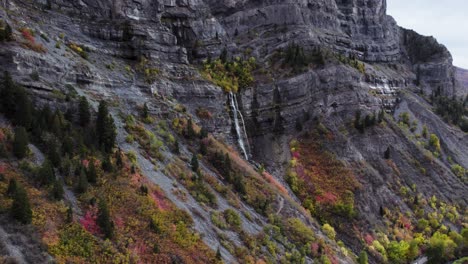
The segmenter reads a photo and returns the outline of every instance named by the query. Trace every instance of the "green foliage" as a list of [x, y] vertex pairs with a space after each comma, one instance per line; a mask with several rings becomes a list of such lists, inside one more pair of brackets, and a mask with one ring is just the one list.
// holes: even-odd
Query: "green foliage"
[[51, 193], [53, 198], [56, 200], [61, 200], [63, 198], [64, 192], [63, 185], [61, 180], [55, 180], [54, 183], [53, 188]]
[[90, 109], [89, 104], [86, 98], [87, 97], [81, 96], [83, 97], [80, 97], [78, 110], [79, 112], [79, 124], [83, 127], [85, 127], [90, 123], [91, 117]]
[[13, 178], [9, 180], [9, 182], [6, 194], [9, 197], [14, 197], [17, 189], [17, 184], [18, 186], [16, 179]]
[[55, 180], [55, 175], [53, 167], [51, 161], [48, 159], [46, 159], [42, 165], [38, 172], [38, 176], [39, 182], [43, 185], [48, 185], [54, 182]]
[[411, 126], [410, 121], [410, 116], [408, 112], [404, 112], [399, 115], [399, 122], [400, 122], [405, 125], [409, 127]]
[[60, 239], [57, 245], [53, 245], [50, 249], [50, 251], [53, 255], [60, 256], [71, 256], [80, 257], [84, 258], [88, 260], [95, 256], [96, 245], [97, 243], [96, 238], [91, 234], [86, 231], [82, 226], [77, 223], [71, 223], [60, 230], [59, 237]]
[[454, 97], [450, 98], [442, 95], [439, 87], [431, 96], [432, 103], [435, 107], [435, 112], [443, 118], [447, 122], [451, 123], [460, 127], [464, 132], [468, 132], [468, 95], [464, 98], [458, 98]]
[[100, 146], [104, 152], [109, 153], [111, 152], [115, 144], [116, 136], [116, 130], [113, 118], [109, 113], [106, 101], [100, 101], [96, 122], [96, 126], [97, 138]]
[[436, 134], [431, 134], [429, 140], [429, 144], [430, 148], [434, 151], [439, 152], [441, 151], [440, 141]]
[[368, 264], [368, 257], [367, 252], [363, 250], [359, 255], [358, 259], [358, 263], [361, 264]]
[[111, 238], [113, 237], [114, 229], [114, 225], [111, 219], [107, 203], [104, 199], [100, 199], [98, 205], [98, 210], [97, 223], [101, 229], [101, 230], [106, 238]]
[[386, 151], [384, 153], [384, 158], [386, 159], [390, 159], [391, 154], [391, 150], [390, 147], [387, 147]]
[[224, 217], [226, 220], [227, 224], [234, 228], [240, 228], [241, 226], [241, 219], [238, 213], [232, 209], [226, 209], [223, 213]]
[[89, 162], [87, 174], [87, 179], [89, 183], [95, 184], [97, 181], [97, 173], [95, 165], [95, 162], [92, 158]]
[[19, 159], [21, 159], [25, 157], [28, 151], [28, 136], [25, 128], [23, 127], [18, 127], [16, 128], [15, 129], [15, 135], [13, 145], [13, 152], [15, 156]]
[[77, 192], [80, 193], [84, 193], [87, 191], [88, 187], [88, 182], [86, 174], [84, 168], [81, 168], [76, 189]]
[[285, 232], [286, 232], [293, 243], [303, 244], [303, 245], [308, 243], [314, 241], [315, 237], [315, 236], [314, 232], [303, 223], [300, 219], [296, 218], [290, 218], [286, 221], [285, 226]]
[[253, 57], [247, 60], [243, 60], [237, 57], [234, 61], [228, 61], [216, 60], [212, 62], [205, 62], [203, 68], [202, 75], [207, 79], [211, 81], [216, 85], [222, 88], [226, 92], [232, 92], [236, 93], [240, 89], [244, 89], [250, 86], [254, 82], [254, 78], [252, 72], [256, 67], [256, 61]]
[[402, 264], [407, 263], [409, 249], [410, 247], [409, 243], [405, 241], [395, 242], [397, 241], [391, 241], [387, 247], [387, 251], [388, 259], [389, 259], [391, 263], [399, 264], [401, 263]]
[[28, 224], [31, 223], [32, 219], [32, 212], [28, 196], [25, 189], [19, 184], [17, 184], [16, 190], [13, 196], [13, 202], [11, 206], [11, 213], [13, 217], [14, 218], [18, 221], [24, 224]]
[[422, 134], [421, 134], [423, 138], [427, 138], [429, 133], [428, 130], [428, 129], [426, 125], [424, 125], [422, 130]]
[[194, 172], [198, 172], [199, 168], [199, 164], [198, 159], [196, 154], [193, 154], [191, 161], [191, 167]]
[[10, 25], [2, 20], [0, 20], [0, 42], [6, 41], [10, 41], [13, 40], [12, 29]]
[[326, 223], [322, 226], [323, 233], [324, 232], [327, 236], [327, 237], [333, 240], [335, 239], [336, 233], [334, 228], [330, 225]]
[[445, 234], [439, 232], [435, 232], [433, 236], [430, 238], [428, 247], [426, 253], [429, 258], [429, 263], [434, 264], [439, 263], [443, 263], [453, 258], [455, 249], [457, 245], [450, 237]]
[[458, 164], [453, 164], [455, 165], [452, 165], [451, 169], [454, 174], [460, 178], [466, 180], [466, 178], [467, 170], [465, 168]]

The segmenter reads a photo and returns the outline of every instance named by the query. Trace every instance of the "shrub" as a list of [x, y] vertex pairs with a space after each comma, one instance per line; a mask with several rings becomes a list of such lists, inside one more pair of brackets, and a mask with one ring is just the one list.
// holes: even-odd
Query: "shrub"
[[334, 228], [330, 225], [326, 223], [322, 227], [322, 229], [327, 236], [329, 238], [333, 240], [335, 239], [336, 233]]
[[11, 213], [14, 218], [18, 221], [24, 224], [28, 224], [31, 223], [32, 219], [32, 212], [28, 196], [25, 189], [20, 185], [18, 184], [16, 188], [16, 190], [13, 197], [13, 202], [11, 208]]
[[431, 134], [429, 140], [429, 145], [434, 151], [439, 152], [440, 152], [441, 148], [440, 143], [440, 141], [436, 134]]

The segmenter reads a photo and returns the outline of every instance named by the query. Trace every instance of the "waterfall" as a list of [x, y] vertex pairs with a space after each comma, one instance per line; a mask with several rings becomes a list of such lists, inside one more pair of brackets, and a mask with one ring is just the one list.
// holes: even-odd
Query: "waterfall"
[[[245, 134], [246, 140], [247, 138], [247, 134], [246, 132], [244, 120], [241, 112], [239, 111], [236, 98], [232, 92], [230, 92], [229, 95], [233, 114], [234, 124], [238, 140], [238, 143], [247, 161], [249, 158], [249, 154], [247, 149], [246, 148], [243, 137]], [[243, 134], [242, 136], [242, 131], [239, 122], [239, 116], [241, 117], [244, 135]]]

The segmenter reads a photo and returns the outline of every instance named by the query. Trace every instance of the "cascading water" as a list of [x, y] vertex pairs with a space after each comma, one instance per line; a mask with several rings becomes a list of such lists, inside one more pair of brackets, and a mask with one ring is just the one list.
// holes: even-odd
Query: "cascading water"
[[[229, 93], [230, 101], [233, 113], [234, 124], [238, 140], [238, 143], [247, 161], [249, 159], [249, 155], [248, 150], [245, 145], [243, 137], [244, 136], [245, 136], [247, 140], [247, 134], [246, 132], [244, 119], [242, 113], [239, 111], [236, 98], [232, 92]], [[241, 117], [243, 129], [241, 130], [241, 128], [239, 122], [239, 116]], [[244, 135], [242, 135], [242, 131], [244, 132]]]

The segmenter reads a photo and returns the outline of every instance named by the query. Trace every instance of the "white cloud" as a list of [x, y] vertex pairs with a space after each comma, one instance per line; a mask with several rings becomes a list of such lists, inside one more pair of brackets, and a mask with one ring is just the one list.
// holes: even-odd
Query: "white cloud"
[[450, 51], [454, 60], [454, 65], [468, 69], [468, 14], [468, 1], [464, 0], [447, 0], [443, 1], [437, 0], [387, 0], [387, 13], [395, 18], [395, 19], [400, 26], [414, 30], [423, 35], [434, 36], [438, 41], [446, 46]]

